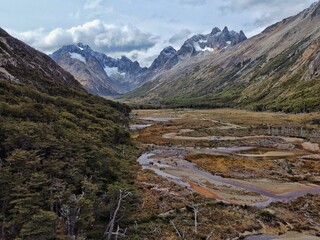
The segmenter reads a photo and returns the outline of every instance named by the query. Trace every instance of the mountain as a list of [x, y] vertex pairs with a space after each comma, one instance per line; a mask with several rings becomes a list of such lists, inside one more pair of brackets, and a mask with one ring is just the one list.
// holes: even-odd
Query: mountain
[[123, 55], [120, 59], [115, 59], [104, 54], [94, 51], [87, 45], [81, 43], [64, 46], [49, 56], [66, 70], [70, 72], [88, 91], [94, 94], [105, 96], [116, 96], [134, 90], [152, 79], [159, 74], [173, 68], [176, 64], [198, 55], [209, 54], [215, 51], [235, 45], [247, 39], [243, 32], [237, 33], [233, 31], [229, 31], [226, 26], [222, 31], [218, 28], [214, 28], [210, 34], [204, 35], [196, 35], [186, 41], [181, 48], [177, 51], [171, 46], [167, 47], [161, 51], [159, 55], [153, 62], [149, 68], [142, 68], [137, 61], [132, 61]]
[[117, 88], [108, 76], [103, 67], [100, 63], [95, 57], [91, 55], [91, 50], [88, 46], [84, 46], [81, 44], [73, 45], [65, 46], [55, 52], [51, 55], [52, 59], [56, 61], [59, 65], [69, 72], [83, 85], [85, 89], [94, 94], [99, 94], [103, 96], [114, 96], [118, 94]]
[[149, 69], [149, 70], [154, 71], [158, 69], [163, 68], [167, 70], [171, 69], [174, 65], [178, 63], [179, 60], [177, 56], [177, 51], [172, 47], [171, 46], [164, 48], [160, 53], [159, 55], [153, 62]]
[[64, 46], [49, 56], [66, 70], [70, 72], [88, 91], [94, 94], [104, 96], [115, 96], [128, 91], [136, 87], [139, 81], [139, 74], [143, 71], [138, 62], [133, 62], [129, 59], [125, 57], [119, 59], [115, 59], [101, 53], [93, 51], [88, 45], [84, 45], [81, 43]]
[[[84, 237], [90, 239], [101, 239], [105, 232], [105, 227], [109, 221], [114, 201], [121, 188], [136, 190], [128, 182], [135, 178], [133, 167], [136, 160], [127, 129], [130, 108], [126, 105], [113, 102], [87, 93], [71, 74], [65, 71], [46, 55], [17, 40], [0, 28], [0, 170], [0, 203], [1, 209], [0, 220], [1, 224], [0, 239], [79, 239]], [[126, 220], [117, 219], [123, 227], [133, 226], [134, 222], [130, 220], [130, 206], [125, 204], [126, 211], [120, 214]]]
[[204, 35], [196, 35], [192, 37], [185, 42], [181, 48], [177, 53], [178, 59], [183, 59], [189, 56], [193, 56], [198, 54], [202, 52], [213, 52], [225, 48], [229, 46], [233, 46], [248, 39], [243, 32], [244, 31], [240, 31], [240, 33], [233, 31], [230, 32], [226, 26], [222, 31], [217, 27], [212, 30], [210, 34]]
[[[124, 96], [124, 99], [140, 104], [161, 107], [238, 107], [256, 110], [292, 111], [296, 112], [320, 110], [320, 43], [319, 39], [320, 35], [319, 21], [320, 17], [320, 1], [295, 16], [287, 18], [267, 28], [260, 34], [238, 44], [225, 48], [221, 45], [211, 54], [199, 55], [191, 60], [180, 62], [171, 69], [160, 74], [141, 87]], [[187, 55], [193, 53], [195, 44], [189, 48], [188, 40], [185, 45]], [[236, 38], [243, 39], [242, 32]], [[196, 40], [201, 43], [200, 36]], [[211, 47], [206, 44], [202, 48]], [[220, 33], [222, 35], [225, 30]]]
[[[30, 85], [44, 91], [48, 91], [48, 86], [54, 87], [55, 85], [68, 84], [73, 87], [79, 88], [79, 85], [72, 75], [61, 68], [45, 54], [38, 51], [32, 48], [20, 41], [12, 37], [0, 27], [0, 77], [11, 81], [17, 83]], [[35, 81], [35, 77], [37, 77], [37, 81]]]

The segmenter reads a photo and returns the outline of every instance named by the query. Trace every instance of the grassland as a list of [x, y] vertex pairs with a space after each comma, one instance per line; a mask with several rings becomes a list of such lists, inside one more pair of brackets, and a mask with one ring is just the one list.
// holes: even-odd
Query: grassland
[[[133, 112], [132, 124], [152, 124], [152, 126], [132, 133], [132, 137], [136, 143], [154, 153], [155, 164], [159, 163], [173, 166], [158, 168], [167, 173], [185, 174], [173, 167], [181, 161], [188, 161], [204, 171], [241, 183], [245, 182], [255, 186], [263, 185], [263, 181], [269, 183], [262, 188], [275, 192], [287, 191], [291, 188], [307, 186], [319, 186], [320, 172], [319, 152], [304, 149], [301, 143], [307, 141], [313, 144], [320, 143], [318, 135], [320, 128], [318, 121], [320, 113], [300, 114], [268, 113], [252, 112], [240, 110], [223, 109], [207, 110], [175, 109], [177, 110], [138, 110]], [[299, 238], [315, 239], [320, 229], [318, 224], [320, 220], [319, 209], [319, 195], [305, 195], [288, 202], [275, 202], [263, 207], [258, 207], [250, 204], [224, 203], [214, 196], [230, 196], [254, 199], [257, 193], [234, 189], [212, 183], [198, 181], [191, 170], [184, 180], [190, 183], [193, 191], [161, 177], [149, 170], [140, 170], [138, 174], [137, 183], [140, 188], [141, 197], [138, 210], [136, 214], [141, 235], [146, 239], [184, 239], [177, 235], [184, 235], [185, 239], [239, 239], [251, 234], [296, 234], [301, 231]], [[259, 148], [259, 155], [268, 151], [289, 152], [294, 154], [287, 156], [276, 155], [272, 157], [259, 158], [239, 156], [239, 152], [218, 154], [212, 152], [212, 148], [248, 146]], [[227, 141], [199, 140], [211, 136], [228, 136], [236, 139]], [[167, 122], [145, 121], [144, 117], [163, 118], [177, 118]], [[195, 231], [194, 220], [195, 205], [198, 210], [198, 229]], [[168, 133], [187, 138], [163, 138]], [[275, 183], [279, 183], [278, 187], [272, 187]], [[287, 235], [283, 235], [283, 239], [288, 239]], [[248, 139], [240, 138], [248, 135]], [[266, 136], [260, 139], [260, 135]]]

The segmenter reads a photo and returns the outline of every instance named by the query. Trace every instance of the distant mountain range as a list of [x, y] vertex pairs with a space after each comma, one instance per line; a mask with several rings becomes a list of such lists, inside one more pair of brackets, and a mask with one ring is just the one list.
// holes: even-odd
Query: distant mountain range
[[[296, 15], [285, 19], [267, 28], [261, 33], [245, 41], [243, 33], [232, 38], [239, 40], [231, 43], [232, 47], [224, 48], [224, 43], [220, 44], [218, 49], [209, 54], [199, 56], [192, 60], [186, 60], [168, 67], [166, 71], [159, 74], [143, 86], [125, 95], [123, 99], [133, 103], [155, 107], [238, 107], [256, 110], [266, 110], [299, 112], [320, 110], [320, 1], [313, 4], [307, 9]], [[181, 49], [188, 48], [190, 42], [190, 49], [197, 50], [197, 46], [192, 39], [197, 40], [201, 49], [210, 48], [208, 38], [201, 38], [200, 35], [187, 41]], [[168, 54], [174, 53], [173, 49], [167, 49]], [[173, 63], [177, 62], [174, 58], [170, 58]], [[219, 34], [223, 35], [226, 30], [224, 30]]]
[[114, 97], [133, 90], [141, 86], [145, 83], [152, 80], [156, 76], [169, 70], [178, 64], [196, 56], [210, 54], [235, 45], [247, 39], [243, 32], [238, 33], [234, 31], [229, 31], [226, 26], [222, 31], [218, 28], [214, 28], [211, 33], [204, 35], [196, 35], [187, 40], [178, 51], [170, 46], [162, 50], [158, 57], [155, 59], [149, 68], [142, 68], [137, 61], [134, 62], [124, 56], [119, 59], [112, 58], [102, 53], [94, 51], [88, 46], [81, 43], [64, 46], [49, 56], [58, 63], [62, 67], [69, 72], [90, 92], [97, 95]]
[[125, 57], [114, 59], [102, 53], [95, 52], [88, 46], [81, 44], [65, 46], [55, 52], [51, 56], [58, 64], [68, 71], [90, 92], [101, 95], [117, 97], [123, 100], [137, 105], [155, 107], [237, 107], [255, 110], [264, 110], [298, 112], [320, 110], [320, 1], [294, 16], [289, 17], [268, 27], [261, 33], [248, 40], [242, 30], [238, 33], [231, 31], [226, 27], [222, 30], [215, 28], [207, 35], [196, 35], [186, 40], [179, 50], [169, 46], [162, 50], [159, 55], [148, 68], [142, 68], [138, 62], [133, 62]]

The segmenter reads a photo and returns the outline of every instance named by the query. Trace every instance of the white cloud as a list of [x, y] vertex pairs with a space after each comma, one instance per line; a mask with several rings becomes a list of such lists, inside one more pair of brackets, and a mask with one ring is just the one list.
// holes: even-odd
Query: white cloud
[[315, 0], [227, 0], [220, 9], [224, 13], [231, 13], [244, 14], [242, 15], [249, 14], [252, 16], [252, 21], [247, 24], [256, 27], [260, 27], [269, 25], [292, 15], [296, 14], [305, 8], [310, 6], [310, 4]]
[[87, 0], [84, 6], [84, 9], [87, 10], [91, 10], [95, 9], [99, 7], [101, 2], [103, 1], [101, 0]]
[[143, 32], [133, 25], [129, 25], [117, 26], [112, 24], [108, 24], [99, 20], [95, 20], [67, 29], [58, 28], [46, 33], [44, 29], [38, 29], [31, 31], [19, 32], [8, 30], [11, 34], [32, 46], [44, 52], [49, 53], [59, 48], [63, 45], [81, 42], [89, 45], [93, 48], [105, 52], [126, 52], [136, 50], [146, 50], [152, 47], [156, 44], [157, 38], [148, 33]]
[[246, 36], [249, 38], [254, 36], [262, 32], [267, 26], [262, 26], [264, 27], [259, 27], [247, 32], [246, 31]]
[[206, 4], [206, 0], [182, 0], [178, 1], [182, 4], [187, 5], [197, 6], [198, 5], [202, 5]]
[[190, 36], [191, 32], [191, 31], [187, 29], [182, 29], [181, 31], [173, 35], [168, 41], [170, 44], [178, 45], [180, 45]]

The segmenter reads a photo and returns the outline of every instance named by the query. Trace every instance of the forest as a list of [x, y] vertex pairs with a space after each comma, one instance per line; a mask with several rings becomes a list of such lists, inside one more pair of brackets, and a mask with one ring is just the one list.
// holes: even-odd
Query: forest
[[135, 201], [134, 168], [130, 167], [136, 149], [130, 142], [127, 127], [130, 108], [123, 104], [116, 103], [88, 94], [81, 89], [62, 84], [54, 84], [54, 91], [43, 92], [29, 85], [16, 84], [5, 80], [0, 80], [0, 220], [1, 224], [0, 239], [101, 239], [110, 239], [113, 234], [120, 234], [130, 222], [131, 201]]

